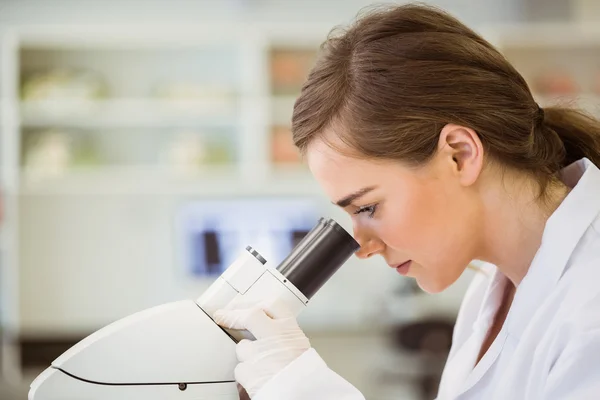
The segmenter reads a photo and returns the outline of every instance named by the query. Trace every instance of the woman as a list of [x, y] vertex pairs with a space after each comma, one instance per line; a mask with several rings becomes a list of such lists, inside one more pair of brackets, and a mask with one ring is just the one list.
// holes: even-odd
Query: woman
[[[492, 274], [477, 274], [462, 304], [454, 331], [453, 344], [440, 385], [439, 399], [600, 399], [600, 169], [600, 125], [596, 121], [570, 109], [538, 107], [523, 77], [486, 41], [450, 16], [425, 6], [403, 5], [366, 15], [345, 31], [328, 39], [295, 104], [293, 116], [293, 138], [328, 197], [352, 216], [355, 237], [360, 244], [359, 257], [383, 256], [388, 264], [402, 274], [416, 279], [421, 288], [430, 293], [440, 292], [457, 280], [472, 259], [483, 260], [494, 266]], [[252, 330], [258, 340], [239, 342], [236, 378], [254, 400], [331, 399], [357, 400], [365, 398], [352, 386], [328, 368], [309, 343], [295, 321], [281, 306], [221, 311], [216, 320], [227, 328]]]

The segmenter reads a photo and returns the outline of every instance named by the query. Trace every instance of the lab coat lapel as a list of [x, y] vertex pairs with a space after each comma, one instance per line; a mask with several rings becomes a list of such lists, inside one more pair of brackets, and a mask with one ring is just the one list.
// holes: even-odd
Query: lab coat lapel
[[485, 373], [497, 358], [504, 343], [504, 339], [501, 332], [488, 351], [479, 363], [475, 365], [483, 343], [496, 312], [503, 291], [506, 278], [495, 268], [483, 297], [476, 320], [473, 324], [471, 334], [461, 347], [451, 359], [445, 369], [444, 384], [445, 389], [442, 398], [455, 398], [471, 388]]
[[455, 399], [472, 388], [487, 372], [497, 359], [505, 343], [507, 336], [504, 332], [499, 333], [497, 337], [480, 362], [475, 366], [486, 332], [478, 330], [474, 330], [472, 336], [468, 339], [446, 367], [449, 372], [446, 378], [446, 389], [441, 398]]
[[464, 387], [468, 377], [471, 373], [472, 369], [475, 364], [477, 355], [481, 345], [481, 341], [478, 336], [478, 332], [474, 330], [471, 336], [464, 343], [455, 355], [448, 362], [444, 371], [444, 382], [442, 386], [445, 392], [440, 393], [439, 399], [455, 399], [458, 395], [464, 391]]
[[465, 355], [466, 360], [469, 369], [467, 377], [459, 393], [459, 395], [471, 389], [486, 373], [494, 363], [498, 357], [506, 341], [506, 331], [503, 327], [493, 342], [480, 361], [475, 365], [482, 346], [495, 317], [497, 311], [502, 300], [507, 279], [500, 271], [496, 269], [485, 295], [481, 310], [473, 328], [473, 335], [468, 350], [470, 353]]

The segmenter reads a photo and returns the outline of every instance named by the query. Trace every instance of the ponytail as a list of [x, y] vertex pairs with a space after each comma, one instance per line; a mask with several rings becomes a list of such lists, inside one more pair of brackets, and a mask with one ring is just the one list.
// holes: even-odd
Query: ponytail
[[600, 121], [576, 109], [556, 107], [549, 107], [544, 109], [543, 131], [548, 134], [557, 134], [564, 147], [562, 160], [557, 160], [560, 169], [582, 158], [587, 158], [597, 166], [600, 166]]

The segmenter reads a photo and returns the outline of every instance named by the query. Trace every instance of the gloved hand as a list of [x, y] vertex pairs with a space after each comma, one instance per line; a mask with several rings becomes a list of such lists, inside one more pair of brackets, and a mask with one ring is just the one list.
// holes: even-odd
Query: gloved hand
[[282, 301], [273, 301], [268, 303], [263, 303], [253, 306], [234, 304], [216, 312], [214, 316], [215, 322], [225, 328], [232, 329], [247, 330], [257, 339], [252, 341], [243, 338], [236, 346], [236, 355], [240, 362], [235, 369], [234, 374], [236, 379], [246, 390], [250, 398], [254, 397], [262, 387], [274, 376], [311, 347], [308, 339], [298, 325], [294, 315]]

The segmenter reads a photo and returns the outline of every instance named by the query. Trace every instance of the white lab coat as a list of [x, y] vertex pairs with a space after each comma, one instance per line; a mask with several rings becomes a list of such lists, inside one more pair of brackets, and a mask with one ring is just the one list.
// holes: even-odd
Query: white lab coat
[[[547, 222], [540, 247], [527, 274], [517, 289], [511, 308], [502, 329], [481, 361], [474, 367], [482, 343], [496, 311], [506, 279], [494, 266], [487, 266], [489, 274], [480, 273], [476, 275], [464, 298], [455, 327], [452, 347], [442, 378], [438, 399], [535, 400], [600, 399], [600, 170], [587, 159], [583, 159], [562, 170], [562, 180], [574, 189]], [[312, 400], [316, 399], [363, 400], [364, 396], [359, 391], [329, 368], [312, 348], [279, 373], [255, 396], [253, 400]]]

